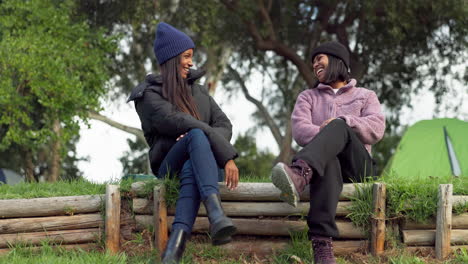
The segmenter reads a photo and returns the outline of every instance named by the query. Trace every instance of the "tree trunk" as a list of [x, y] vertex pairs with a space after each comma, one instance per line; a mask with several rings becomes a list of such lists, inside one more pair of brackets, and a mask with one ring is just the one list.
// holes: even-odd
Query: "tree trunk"
[[27, 181], [30, 182], [36, 182], [36, 180], [34, 176], [34, 165], [31, 150], [24, 149], [24, 162], [23, 164]]
[[54, 120], [53, 128], [52, 129], [57, 138], [53, 141], [51, 149], [51, 157], [49, 165], [50, 169], [49, 170], [49, 174], [47, 178], [48, 182], [55, 182], [60, 178], [61, 162], [61, 144], [60, 139], [61, 129], [60, 122], [57, 118], [56, 120]]
[[283, 138], [282, 143], [280, 146], [280, 152], [276, 160], [274, 161], [279, 162], [283, 162], [287, 164], [289, 164], [292, 160], [294, 153], [295, 155], [295, 151], [292, 147], [292, 126], [290, 121], [289, 120], [286, 130], [285, 134]]
[[204, 68], [206, 69], [206, 83], [208, 87], [209, 92], [212, 96], [216, 92], [217, 84], [221, 79], [225, 68], [229, 58], [232, 53], [232, 49], [225, 46], [211, 46], [206, 50], [207, 56], [207, 61]]

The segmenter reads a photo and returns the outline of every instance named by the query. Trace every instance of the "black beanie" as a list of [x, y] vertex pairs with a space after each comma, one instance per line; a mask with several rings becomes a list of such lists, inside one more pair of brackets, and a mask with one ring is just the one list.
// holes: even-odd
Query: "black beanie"
[[168, 24], [163, 22], [158, 24], [156, 32], [156, 37], [154, 43], [154, 52], [157, 59], [160, 65], [164, 63], [168, 60], [176, 56], [189, 49], [193, 49], [195, 46], [192, 40], [189, 36]]
[[332, 55], [342, 60], [347, 68], [349, 73], [350, 71], [350, 56], [348, 51], [346, 47], [340, 43], [335, 41], [330, 41], [332, 42], [327, 42], [315, 48], [312, 53], [311, 60], [313, 61], [316, 55], [323, 53], [323, 54]]

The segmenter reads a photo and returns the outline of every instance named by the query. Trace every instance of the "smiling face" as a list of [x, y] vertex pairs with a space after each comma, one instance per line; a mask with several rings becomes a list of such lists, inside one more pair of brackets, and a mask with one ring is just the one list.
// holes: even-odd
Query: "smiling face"
[[180, 73], [182, 77], [182, 78], [186, 79], [188, 76], [190, 68], [193, 66], [192, 57], [193, 59], [193, 49], [188, 49], [180, 54]]
[[313, 67], [314, 73], [319, 81], [320, 82], [322, 83], [325, 82], [325, 71], [327, 67], [329, 62], [328, 60], [328, 56], [325, 54], [319, 53], [321, 54], [316, 55], [313, 60]]

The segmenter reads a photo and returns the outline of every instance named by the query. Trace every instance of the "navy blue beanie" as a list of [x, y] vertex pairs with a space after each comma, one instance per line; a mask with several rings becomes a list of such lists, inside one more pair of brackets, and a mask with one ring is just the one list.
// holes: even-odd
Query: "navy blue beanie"
[[156, 32], [156, 37], [154, 43], [154, 52], [157, 59], [160, 65], [164, 64], [168, 60], [176, 56], [189, 49], [195, 48], [195, 44], [189, 36], [168, 24], [163, 22], [158, 24]]

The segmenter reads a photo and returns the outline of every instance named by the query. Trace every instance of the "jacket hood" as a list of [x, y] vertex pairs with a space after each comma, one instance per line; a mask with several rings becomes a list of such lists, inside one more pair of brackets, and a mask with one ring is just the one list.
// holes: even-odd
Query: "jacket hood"
[[[142, 97], [146, 88], [152, 86], [153, 89], [159, 92], [161, 92], [162, 83], [162, 79], [161, 75], [157, 75], [152, 73], [147, 75], [146, 76], [144, 82], [141, 83], [136, 86], [132, 91], [128, 99], [127, 98], [127, 102], [129, 102]], [[194, 70], [190, 70], [189, 77], [188, 75], [187, 82], [190, 84], [192, 84], [203, 76], [204, 76], [205, 72], [204, 70], [196, 69]]]

